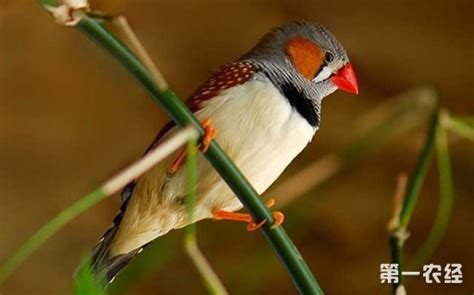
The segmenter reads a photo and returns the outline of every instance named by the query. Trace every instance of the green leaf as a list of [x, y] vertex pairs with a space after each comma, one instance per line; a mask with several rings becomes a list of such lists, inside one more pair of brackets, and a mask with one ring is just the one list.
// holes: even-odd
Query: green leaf
[[468, 139], [472, 141], [474, 141], [474, 119], [465, 117], [459, 117], [446, 115], [447, 121], [447, 128], [452, 132], [457, 134], [458, 135]]
[[105, 278], [98, 277], [94, 276], [94, 274], [91, 266], [91, 262], [89, 258], [86, 258], [81, 265], [81, 266], [75, 277], [74, 282], [74, 295], [107, 295], [107, 291], [105, 287], [104, 289], [105, 283]]

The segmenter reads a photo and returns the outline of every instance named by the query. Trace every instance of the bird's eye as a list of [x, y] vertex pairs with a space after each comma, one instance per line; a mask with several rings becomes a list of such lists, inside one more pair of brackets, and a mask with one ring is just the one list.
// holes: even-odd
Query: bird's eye
[[324, 60], [326, 63], [330, 63], [334, 61], [334, 54], [328, 51], [328, 52], [325, 53]]

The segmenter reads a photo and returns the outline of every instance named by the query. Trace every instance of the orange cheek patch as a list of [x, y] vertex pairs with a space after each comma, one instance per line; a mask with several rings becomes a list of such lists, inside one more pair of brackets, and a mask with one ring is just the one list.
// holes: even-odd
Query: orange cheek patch
[[309, 80], [312, 80], [319, 69], [323, 63], [323, 51], [317, 46], [313, 43], [307, 39], [302, 37], [296, 37], [287, 41], [286, 46], [286, 53], [290, 58], [294, 66], [300, 74]]

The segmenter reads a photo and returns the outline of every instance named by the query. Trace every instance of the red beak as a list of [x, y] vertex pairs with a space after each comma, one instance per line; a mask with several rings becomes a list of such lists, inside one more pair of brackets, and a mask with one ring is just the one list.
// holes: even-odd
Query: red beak
[[331, 79], [332, 82], [341, 90], [349, 92], [349, 93], [358, 94], [359, 90], [358, 89], [358, 85], [356, 77], [352, 67], [350, 63], [347, 63], [344, 67], [339, 70], [336, 75], [334, 75]]

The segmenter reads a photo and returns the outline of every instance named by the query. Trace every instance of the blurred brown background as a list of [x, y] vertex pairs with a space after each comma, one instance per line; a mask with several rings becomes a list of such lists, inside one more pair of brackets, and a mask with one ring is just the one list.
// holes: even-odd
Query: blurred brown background
[[[472, 0], [440, 1], [297, 1], [293, 0], [199, 1], [124, 1], [97, 1], [93, 7], [114, 14], [124, 14], [175, 91], [184, 98], [218, 65], [235, 59], [251, 47], [261, 35], [276, 25], [292, 20], [305, 19], [323, 24], [333, 32], [346, 48], [358, 75], [361, 93], [358, 97], [338, 92], [324, 101], [322, 126], [314, 141], [283, 175], [282, 180], [329, 152], [340, 150], [353, 139], [352, 132], [357, 118], [392, 96], [413, 86], [430, 84], [439, 89], [445, 107], [455, 114], [474, 114], [473, 88], [474, 48], [473, 41], [474, 9]], [[167, 118], [140, 86], [109, 56], [76, 30], [59, 26], [33, 1], [0, 1], [0, 263], [46, 221], [139, 156]], [[390, 287], [379, 283], [379, 265], [390, 261], [386, 230], [397, 174], [412, 171], [422, 144], [425, 127], [395, 139], [367, 156], [352, 169], [313, 190], [283, 209], [287, 217], [285, 225], [327, 294], [390, 294]], [[262, 236], [257, 233], [247, 233], [243, 225], [206, 221], [198, 224], [200, 245], [231, 294], [296, 294], [291, 281]], [[22, 265], [0, 289], [3, 295], [28, 294], [71, 294], [72, 273], [81, 258], [95, 243], [112, 219], [118, 207], [118, 198], [114, 197], [102, 202], [63, 229]], [[406, 285], [410, 294], [471, 294], [474, 290], [473, 264], [474, 152], [472, 143], [452, 137], [450, 146], [456, 196], [453, 214], [446, 237], [431, 262], [443, 264], [456, 261], [463, 264], [464, 285], [426, 285], [421, 277], [413, 279]], [[125, 294], [204, 294], [205, 290], [194, 268], [181, 250], [182, 232], [174, 232], [159, 241], [166, 259], [159, 259], [126, 290]], [[410, 226], [411, 236], [406, 245], [405, 253], [410, 256], [425, 238], [433, 222], [438, 196], [436, 166], [433, 162]]]

